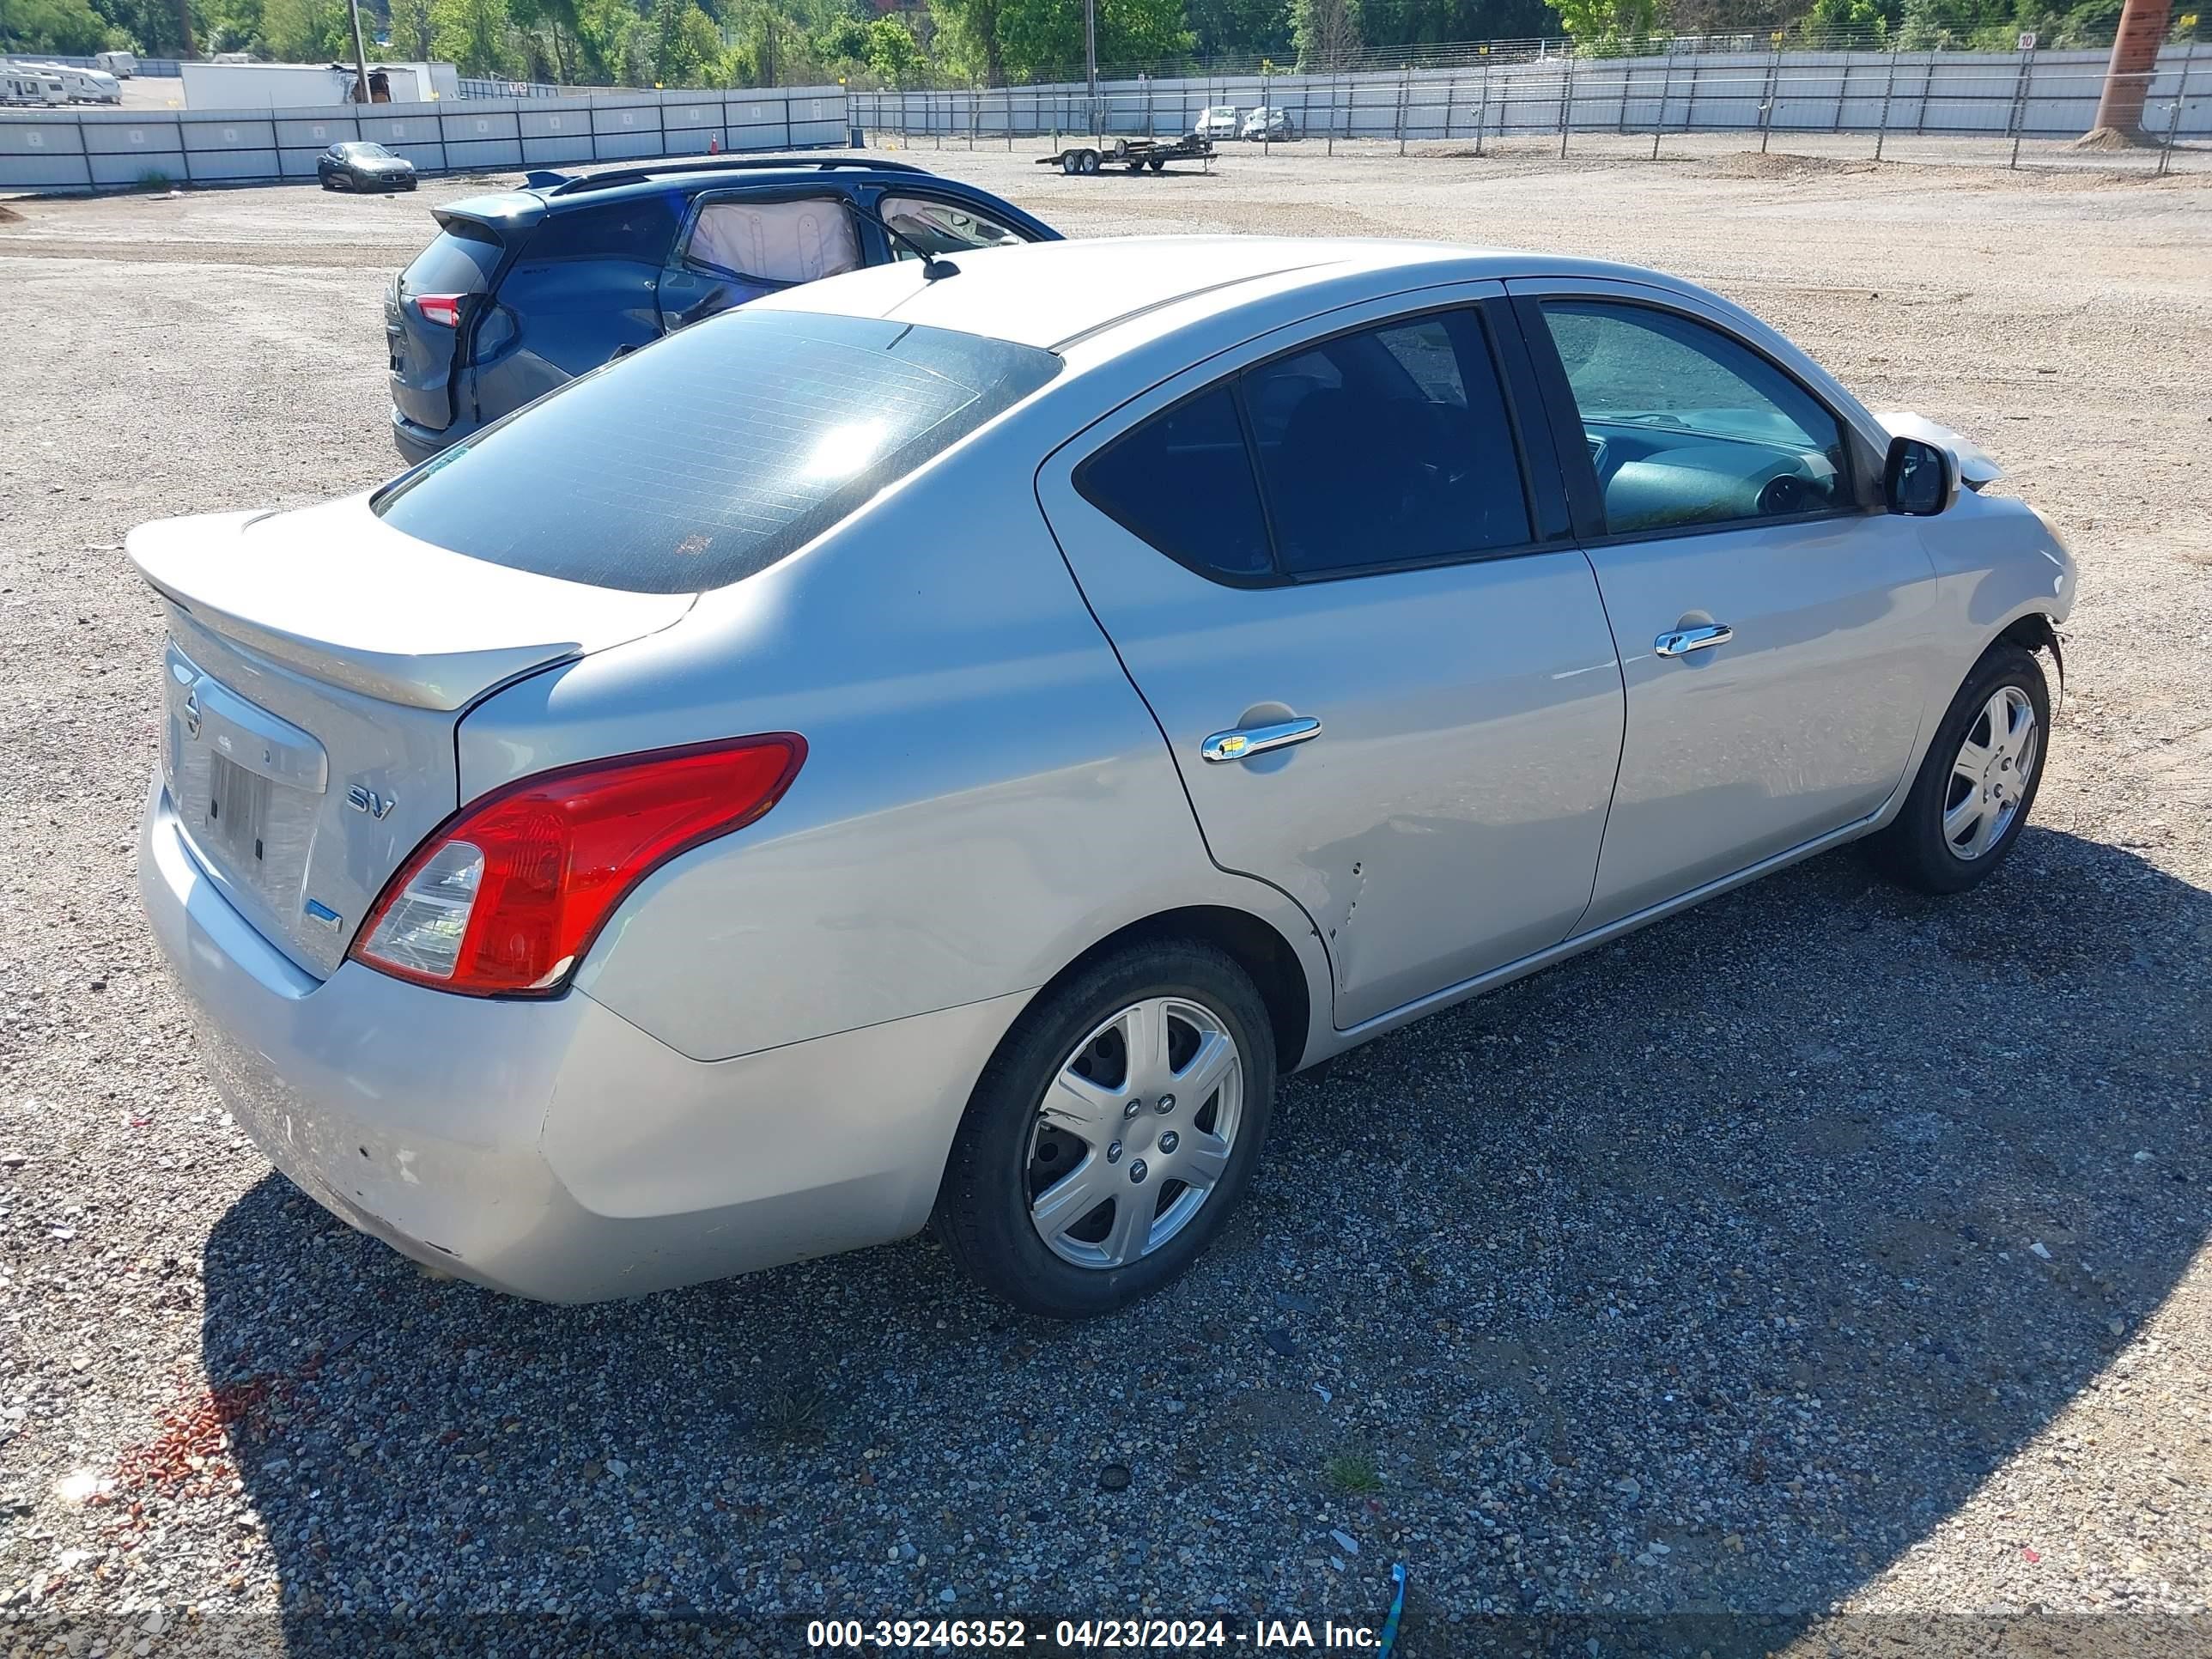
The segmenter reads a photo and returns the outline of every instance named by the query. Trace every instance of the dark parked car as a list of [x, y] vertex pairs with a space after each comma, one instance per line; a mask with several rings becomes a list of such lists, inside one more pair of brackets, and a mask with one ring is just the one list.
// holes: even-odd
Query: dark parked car
[[332, 144], [317, 158], [319, 184], [325, 190], [415, 190], [418, 179], [414, 163], [374, 143], [350, 142]]
[[690, 323], [765, 295], [859, 267], [1060, 238], [1057, 232], [994, 195], [905, 164], [849, 158], [742, 157], [667, 162], [577, 178], [533, 173], [524, 188], [434, 208], [442, 233], [386, 289], [386, 313], [395, 440], [404, 457], [417, 462], [574, 378]]

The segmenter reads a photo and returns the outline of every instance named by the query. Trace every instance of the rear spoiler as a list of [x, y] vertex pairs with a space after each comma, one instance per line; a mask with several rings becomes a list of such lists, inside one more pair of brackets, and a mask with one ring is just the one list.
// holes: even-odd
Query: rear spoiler
[[513, 234], [529, 229], [543, 220], [547, 211], [544, 199], [538, 195], [519, 191], [475, 197], [431, 208], [432, 216], [443, 230], [453, 231], [460, 224], [489, 232], [496, 240], [507, 241]]

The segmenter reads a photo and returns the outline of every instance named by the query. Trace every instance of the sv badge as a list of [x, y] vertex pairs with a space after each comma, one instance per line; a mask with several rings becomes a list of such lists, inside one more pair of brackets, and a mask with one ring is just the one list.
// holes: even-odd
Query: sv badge
[[347, 802], [353, 809], [367, 813], [373, 820], [382, 821], [396, 805], [396, 798], [386, 797], [364, 787], [356, 785], [347, 791]]

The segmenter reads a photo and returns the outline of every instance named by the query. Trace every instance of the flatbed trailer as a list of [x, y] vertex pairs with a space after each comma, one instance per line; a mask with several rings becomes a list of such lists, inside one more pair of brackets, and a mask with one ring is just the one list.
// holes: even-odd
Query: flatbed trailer
[[1170, 161], [1199, 160], [1209, 166], [1216, 153], [1212, 140], [1188, 134], [1177, 139], [1127, 138], [1082, 142], [1036, 158], [1036, 165], [1056, 167], [1066, 175], [1094, 174], [1110, 167], [1125, 167], [1129, 173], [1162, 172]]

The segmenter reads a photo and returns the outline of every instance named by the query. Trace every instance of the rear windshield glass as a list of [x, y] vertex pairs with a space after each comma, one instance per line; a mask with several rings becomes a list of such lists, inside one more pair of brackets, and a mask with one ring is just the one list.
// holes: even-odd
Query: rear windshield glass
[[488, 230], [465, 221], [445, 231], [428, 246], [405, 270], [401, 280], [404, 290], [410, 294], [461, 294], [486, 290], [504, 251], [501, 242]]
[[392, 526], [425, 541], [489, 562], [605, 587], [662, 594], [708, 590], [731, 584], [780, 560], [1052, 378], [1060, 360], [1035, 348], [885, 320], [744, 309], [722, 314], [580, 380], [481, 434], [452, 447], [380, 496], [374, 507]]

